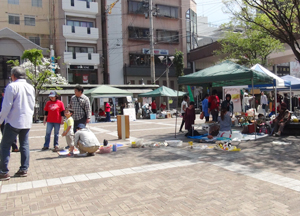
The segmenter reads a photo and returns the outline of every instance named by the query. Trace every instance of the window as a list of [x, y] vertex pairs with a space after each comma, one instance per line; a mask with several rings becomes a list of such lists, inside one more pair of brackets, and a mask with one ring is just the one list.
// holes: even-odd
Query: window
[[68, 52], [77, 53], [94, 53], [94, 48], [92, 47], [79, 47], [69, 46], [68, 48]]
[[20, 23], [20, 16], [18, 15], [9, 15], [9, 24], [19, 25]]
[[19, 5], [19, 0], [8, 0], [8, 4], [14, 4]]
[[30, 26], [35, 26], [35, 17], [31, 16], [24, 16], [24, 21], [25, 25]]
[[38, 45], [40, 45], [40, 37], [36, 36], [38, 37], [31, 36], [30, 35], [29, 40]]
[[32, 6], [35, 7], [42, 7], [42, 0], [32, 0]]
[[74, 26], [89, 27], [94, 27], [94, 23], [93, 22], [79, 21], [67, 20], [67, 25], [70, 26]]
[[179, 32], [175, 31], [169, 31], [161, 30], [157, 30], [157, 41], [160, 42], [177, 43], [179, 42]]
[[150, 64], [150, 55], [140, 54], [131, 54], [129, 55], [130, 65], [146, 66], [149, 66]]
[[149, 29], [147, 28], [142, 28], [128, 27], [129, 33], [129, 39], [136, 39], [145, 40], [149, 40]]
[[141, 2], [133, 1], [128, 1], [128, 13], [141, 14], [145, 14], [143, 13], [147, 10], [146, 9], [143, 5], [145, 3]]
[[130, 80], [130, 84], [134, 85], [135, 84], [135, 80]]
[[159, 9], [158, 17], [159, 16], [173, 18], [178, 18], [178, 9], [179, 8], [170, 6], [162, 5], [156, 5]]

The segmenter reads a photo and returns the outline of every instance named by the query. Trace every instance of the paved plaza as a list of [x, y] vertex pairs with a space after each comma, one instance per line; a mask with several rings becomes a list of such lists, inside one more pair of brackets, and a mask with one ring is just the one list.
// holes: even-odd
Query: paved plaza
[[[30, 132], [30, 167], [26, 178], [14, 178], [0, 183], [0, 215], [6, 216], [11, 215], [107, 215], [115, 216], [126, 215], [237, 215], [300, 215], [300, 193], [299, 142], [298, 137], [282, 137], [278, 138], [268, 137], [252, 141], [233, 143], [243, 150], [239, 152], [226, 152], [209, 149], [201, 150], [200, 148], [192, 149], [188, 148], [188, 140], [183, 134], [179, 134], [176, 139], [183, 140], [183, 147], [137, 148], [129, 148], [129, 140], [117, 140], [117, 122], [88, 124], [101, 143], [106, 138], [111, 143], [125, 144], [114, 152], [107, 154], [97, 154], [92, 157], [65, 157], [51, 151], [40, 151], [44, 142], [45, 128], [44, 124], [34, 124]], [[130, 123], [131, 138], [143, 138], [145, 142], [155, 141], [162, 142], [166, 140], [174, 139], [175, 125], [174, 119], [140, 120]], [[20, 153], [12, 153], [9, 167], [11, 176], [18, 170], [20, 163]], [[65, 138], [60, 137], [59, 142], [61, 147], [66, 146]], [[284, 141], [287, 145], [273, 144], [274, 140]], [[197, 123], [202, 122], [197, 115]], [[179, 117], [177, 131], [181, 122]], [[50, 144], [53, 145], [53, 136]], [[200, 146], [205, 144], [195, 144]]]

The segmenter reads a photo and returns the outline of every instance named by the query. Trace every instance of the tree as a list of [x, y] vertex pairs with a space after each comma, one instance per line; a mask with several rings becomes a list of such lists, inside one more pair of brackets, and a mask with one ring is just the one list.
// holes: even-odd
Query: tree
[[[175, 53], [173, 63], [175, 67], [175, 73], [177, 78], [184, 75], [184, 56], [182, 51], [177, 51], [176, 49]], [[179, 86], [179, 90], [184, 91], [184, 87], [183, 86]]]
[[[250, 24], [243, 22], [236, 25], [230, 23], [224, 26], [227, 30], [224, 34], [224, 38], [218, 41], [221, 45], [221, 49], [216, 51], [215, 50], [215, 54], [220, 56], [224, 59], [232, 59], [236, 60], [236, 63], [241, 64], [246, 66], [250, 66], [254, 65], [258, 63], [264, 66], [267, 66], [267, 56], [274, 51], [279, 51], [283, 49], [283, 44], [278, 40], [274, 38], [268, 34], [259, 30], [252, 24]], [[237, 28], [240, 32], [235, 32]]]
[[[62, 89], [56, 85], [68, 84], [67, 80], [59, 74], [55, 74], [52, 69], [59, 69], [58, 65], [51, 63], [50, 59], [43, 57], [42, 50], [34, 49], [29, 50], [25, 50], [21, 58], [25, 61], [20, 66], [18, 60], [14, 61], [13, 60], [6, 62], [15, 65], [13, 66], [18, 66], [23, 67], [26, 71], [27, 79], [31, 85], [35, 88], [35, 96], [36, 104], [38, 104], [38, 97], [41, 90]], [[37, 114], [37, 106], [35, 112], [35, 121], [39, 120], [38, 119]]]
[[300, 17], [300, 0], [223, 0], [226, 6], [230, 13], [231, 13], [237, 18], [243, 21], [256, 25], [258, 29], [289, 45], [291, 48], [297, 60], [300, 61], [300, 45], [297, 39], [299, 39]]

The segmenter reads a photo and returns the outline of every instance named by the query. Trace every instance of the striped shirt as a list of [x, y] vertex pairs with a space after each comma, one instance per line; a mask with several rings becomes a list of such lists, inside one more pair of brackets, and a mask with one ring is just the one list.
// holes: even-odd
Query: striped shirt
[[88, 119], [91, 117], [91, 110], [90, 101], [88, 97], [83, 94], [79, 97], [76, 97], [74, 94], [72, 97], [69, 106], [71, 108], [74, 110], [74, 114], [72, 116], [75, 121], [84, 118], [85, 116], [86, 115]]

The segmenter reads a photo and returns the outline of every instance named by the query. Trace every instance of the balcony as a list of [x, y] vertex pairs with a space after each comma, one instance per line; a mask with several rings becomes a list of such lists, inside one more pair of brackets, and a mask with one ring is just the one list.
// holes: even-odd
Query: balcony
[[63, 28], [63, 36], [67, 39], [72, 39], [83, 40], [81, 39], [88, 40], [95, 40], [99, 39], [99, 32], [98, 28], [83, 27], [77, 26], [72, 26], [64, 25]]
[[64, 63], [72, 65], [99, 65], [100, 63], [99, 53], [80, 53], [64, 52]]
[[62, 9], [66, 12], [74, 13], [78, 14], [95, 15], [98, 13], [98, 3], [96, 2], [92, 2], [76, 0], [63, 0], [62, 3]]

